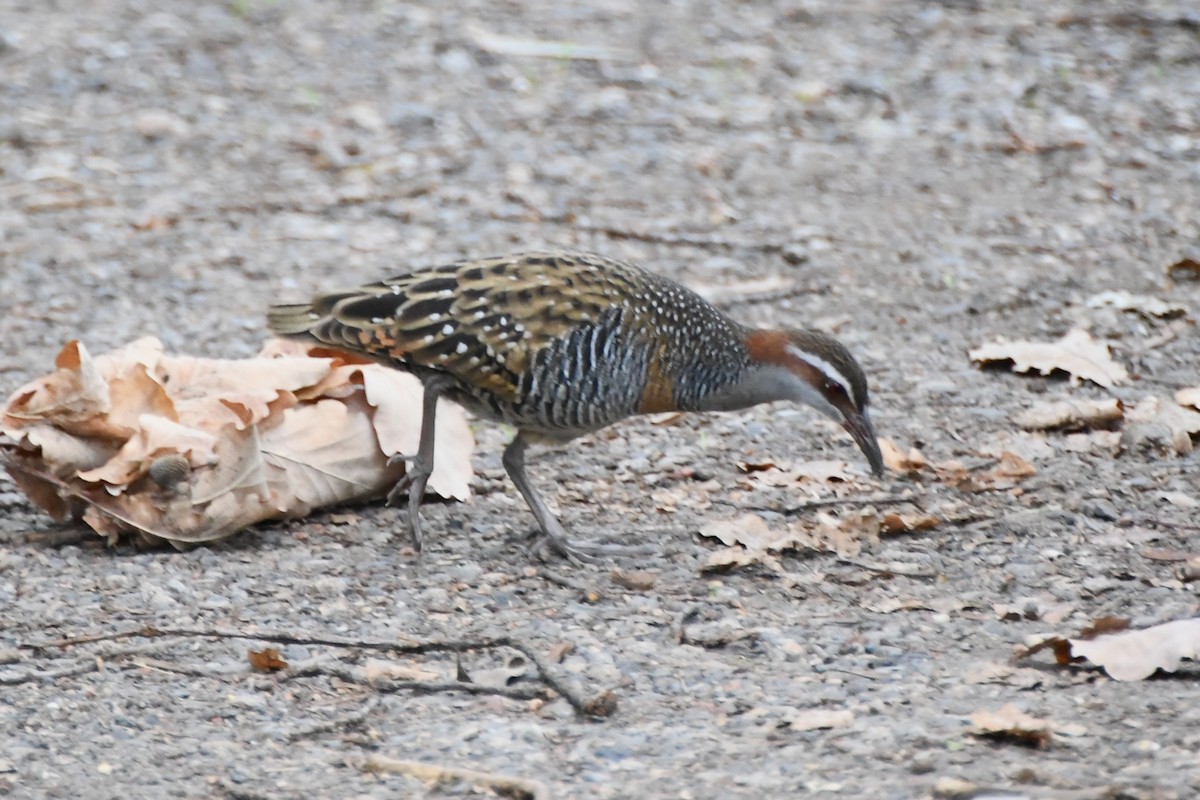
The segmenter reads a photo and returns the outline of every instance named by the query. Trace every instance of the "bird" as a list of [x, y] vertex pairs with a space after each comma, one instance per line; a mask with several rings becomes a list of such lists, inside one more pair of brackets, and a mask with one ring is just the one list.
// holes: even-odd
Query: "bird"
[[543, 559], [552, 552], [573, 561], [597, 561], [614, 549], [573, 543], [533, 486], [526, 472], [525, 455], [530, 444], [561, 444], [636, 415], [663, 412], [731, 411], [779, 400], [805, 404], [839, 423], [850, 435], [877, 476], [883, 473], [883, 460], [869, 412], [868, 382], [861, 367], [844, 345], [824, 332], [802, 329], [757, 329], [738, 323], [683, 285], [633, 264], [591, 253], [562, 250], [543, 250], [445, 263], [361, 286], [319, 293], [307, 302], [275, 305], [268, 309], [268, 327], [276, 334], [359, 355], [414, 375], [423, 383], [422, 420], [417, 453], [400, 456], [408, 462], [405, 476], [388, 494], [388, 504], [399, 505], [407, 488], [409, 529], [417, 552], [423, 544], [419, 508], [435, 457], [434, 425], [438, 399], [447, 396], [482, 417], [509, 424], [517, 432], [503, 452], [501, 463], [536, 519], [540, 532], [533, 549]]

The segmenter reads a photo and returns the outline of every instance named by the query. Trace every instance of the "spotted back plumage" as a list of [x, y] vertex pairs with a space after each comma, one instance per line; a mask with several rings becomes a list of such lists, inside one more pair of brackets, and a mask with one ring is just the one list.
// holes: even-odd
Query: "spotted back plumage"
[[524, 429], [563, 439], [601, 427], [638, 412], [701, 409], [707, 396], [737, 381], [748, 365], [745, 330], [685, 287], [632, 265], [591, 254], [568, 252], [531, 252], [502, 257], [463, 261], [417, 271], [350, 290], [324, 293], [307, 304], [274, 306], [269, 313], [269, 325], [277, 334], [306, 337], [336, 348], [360, 353], [424, 377], [450, 374], [457, 383], [452, 395], [481, 411]]

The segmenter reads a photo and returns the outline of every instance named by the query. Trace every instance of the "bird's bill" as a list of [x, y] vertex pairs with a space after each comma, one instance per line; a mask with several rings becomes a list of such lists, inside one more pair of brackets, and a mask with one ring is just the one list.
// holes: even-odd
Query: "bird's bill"
[[885, 470], [881, 451], [870, 417], [865, 409], [861, 412], [854, 411], [846, 414], [842, 423], [845, 428], [867, 459], [875, 476], [881, 476]]

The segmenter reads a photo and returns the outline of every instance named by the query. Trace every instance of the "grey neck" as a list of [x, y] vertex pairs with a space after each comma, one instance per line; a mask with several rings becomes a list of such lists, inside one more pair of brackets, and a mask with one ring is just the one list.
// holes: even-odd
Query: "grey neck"
[[840, 418], [840, 413], [824, 396], [819, 390], [786, 368], [769, 364], [756, 364], [747, 367], [738, 381], [720, 388], [700, 399], [695, 410], [702, 411], [725, 411], [741, 409], [772, 401], [785, 400], [809, 405], [835, 420]]

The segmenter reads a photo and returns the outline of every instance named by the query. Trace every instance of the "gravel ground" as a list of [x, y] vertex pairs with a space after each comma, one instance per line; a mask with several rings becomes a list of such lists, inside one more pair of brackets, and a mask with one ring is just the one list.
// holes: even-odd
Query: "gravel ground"
[[[1103, 614], [1153, 623], [1197, 614], [1196, 585], [1146, 551], [1196, 551], [1197, 456], [1167, 453], [1149, 436], [1119, 455], [1018, 434], [1012, 414], [1056, 397], [1165, 397], [1198, 381], [1200, 283], [1169, 283], [1163, 273], [1200, 241], [1200, 18], [1189, 2], [746, 2], [438, 3], [235, 0], [225, 3], [126, 0], [62, 3], [0, 1], [0, 381], [5, 392], [48, 370], [60, 345], [77, 336], [95, 353], [153, 333], [173, 352], [238, 358], [259, 349], [267, 303], [444, 259], [556, 244], [628, 258], [729, 299], [742, 320], [834, 330], [860, 356], [872, 380], [879, 432], [938, 461], [981, 465], [1006, 448], [1026, 454], [1038, 472], [1015, 490], [968, 493], [929, 476], [852, 484], [850, 498], [914, 491], [943, 524], [925, 533], [890, 537], [853, 558], [811, 554], [721, 575], [699, 569], [715, 545], [696, 531], [750, 507], [786, 510], [808, 492], [750, 487], [736, 463], [858, 457], [847, 438], [803, 409], [774, 406], [659, 425], [639, 419], [534, 459], [531, 473], [577, 537], [655, 543], [658, 552], [618, 566], [654, 574], [652, 588], [597, 567], [531, 564], [523, 551], [533, 523], [498, 463], [505, 432], [480, 425], [474, 502], [426, 506], [428, 549], [417, 561], [396, 512], [371, 506], [255, 530], [192, 552], [106, 549], [76, 526], [53, 526], [0, 478], [0, 791], [15, 797], [401, 797], [495, 794], [491, 780], [447, 781], [379, 768], [384, 757], [540, 780], [550, 797], [933, 797], [974, 785], [1015, 787], [1028, 798], [1190, 798], [1200, 793], [1200, 667], [1169, 678], [1120, 684], [1093, 670], [1002, 666], [1027, 639], [1074, 631]], [[1049, 339], [1081, 325], [1110, 344], [1133, 380], [1113, 390], [972, 367], [966, 351], [996, 337]], [[969, 715], [1012, 703], [1063, 728], [1043, 750], [971, 736]], [[1175, 322], [1086, 305], [1105, 289], [1148, 294], [1191, 309]], [[245, 660], [274, 636], [290, 670], [255, 674]], [[445, 649], [390, 652], [372, 644], [480, 642], [457, 657]], [[609, 717], [585, 721], [563, 696], [612, 706]], [[428, 690], [466, 671], [479, 693]], [[149, 626], [160, 635], [82, 641]], [[807, 729], [816, 712], [834, 712], [830, 728]], [[537, 43], [575, 41], [545, 58]]]

